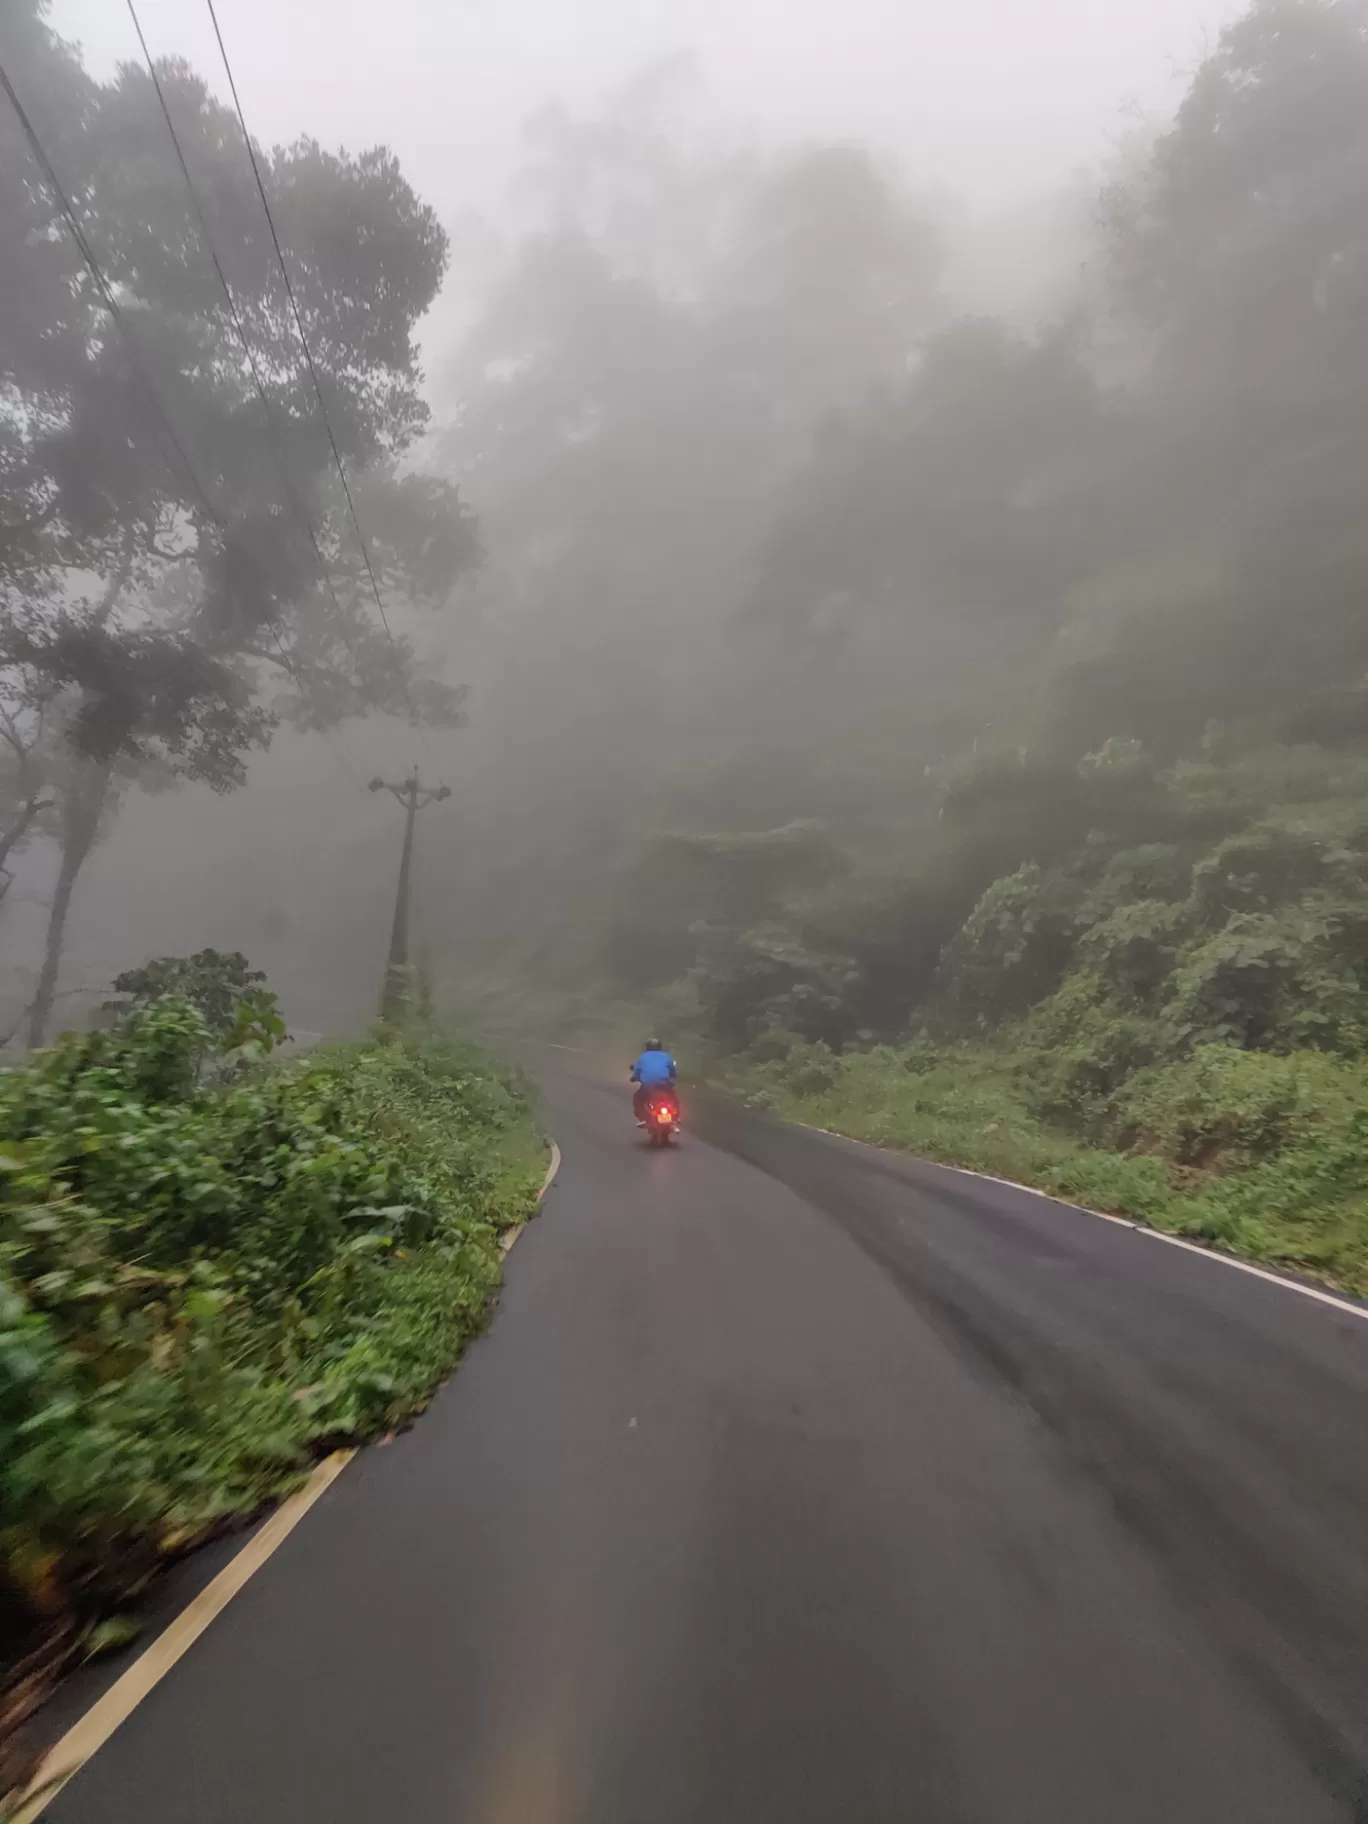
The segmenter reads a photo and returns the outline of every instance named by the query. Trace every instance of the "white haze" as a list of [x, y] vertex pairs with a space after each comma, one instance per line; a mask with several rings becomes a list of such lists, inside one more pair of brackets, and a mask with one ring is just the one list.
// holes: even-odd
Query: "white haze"
[[[691, 51], [724, 114], [763, 135], [848, 136], [893, 149], [920, 182], [951, 189], [973, 204], [997, 206], [1036, 194], [1097, 159], [1130, 114], [1168, 112], [1201, 55], [1236, 9], [1230, 0], [849, 0], [839, 7], [798, 0], [515, 0], [477, 6], [444, 0], [219, 0], [218, 13], [254, 131], [269, 143], [306, 133], [353, 148], [383, 140], [396, 150], [412, 180], [443, 214], [498, 202], [525, 115], [552, 98], [583, 107], [661, 56]], [[140, 0], [139, 13], [155, 55], [182, 53], [220, 90], [220, 66], [204, 0]], [[82, 44], [97, 75], [138, 52], [122, 0], [55, 0], [52, 23]]]
[[[1031, 268], [1067, 245], [1070, 198], [1085, 208], [1090, 178], [1137, 122], [1164, 120], [1234, 6], [1230, 0], [855, 0], [838, 7], [783, 0], [508, 0], [476, 6], [445, 0], [217, 0], [252, 131], [269, 144], [308, 135], [353, 149], [384, 141], [397, 152], [408, 177], [454, 229], [476, 212], [499, 227], [527, 116], [550, 101], [590, 110], [654, 61], [684, 52], [695, 58], [712, 120], [734, 140], [855, 139], [894, 154], [920, 193], [945, 199], [961, 224], [947, 279], [961, 307], [1006, 309], [1044, 285]], [[276, 978], [299, 1025], [356, 1024], [371, 1010], [387, 926], [400, 821], [392, 801], [361, 790], [372, 771], [394, 774], [412, 758], [408, 731], [352, 724], [329, 745], [281, 736], [244, 791], [222, 800], [197, 787], [163, 799], [133, 798], [86, 871], [75, 904], [64, 983], [91, 986], [150, 954], [211, 944], [245, 949]], [[52, 25], [81, 44], [91, 73], [104, 78], [139, 50], [123, 0], [52, 0]], [[153, 55], [182, 54], [219, 94], [227, 94], [204, 0], [138, 0]], [[447, 829], [459, 831], [463, 796], [492, 765], [480, 729], [480, 654], [452, 637], [454, 673], [476, 682], [472, 730], [436, 738], [436, 759], [458, 786]], [[26, 860], [8, 908], [12, 958], [36, 959], [53, 857], [39, 844]], [[424, 337], [429, 374], [439, 378], [450, 358], [458, 269]]]

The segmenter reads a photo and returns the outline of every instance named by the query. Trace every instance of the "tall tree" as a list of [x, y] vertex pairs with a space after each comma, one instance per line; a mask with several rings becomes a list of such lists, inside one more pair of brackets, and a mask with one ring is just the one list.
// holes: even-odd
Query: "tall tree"
[[[0, 117], [0, 262], [16, 300], [0, 338], [1, 377], [11, 400], [0, 445], [0, 691], [12, 729], [8, 828], [16, 843], [50, 810], [60, 832], [61, 864], [29, 1035], [39, 1041], [49, 1016], [69, 903], [81, 867], [123, 788], [153, 779], [194, 778], [226, 791], [242, 782], [247, 754], [283, 715], [315, 728], [371, 710], [451, 720], [458, 694], [416, 675], [411, 643], [382, 624], [375, 598], [444, 608], [456, 577], [477, 558], [474, 528], [453, 486], [396, 467], [427, 421], [413, 330], [442, 281], [446, 236], [383, 148], [348, 158], [307, 142], [257, 155], [295, 294], [288, 294], [238, 123], [183, 63], [167, 62], [156, 73], [191, 176], [186, 184], [149, 71], [125, 65], [108, 85], [91, 83], [73, 50], [46, 29], [42, 0], [27, 0], [6, 24], [3, 50], [30, 132], [7, 105]], [[33, 779], [57, 725], [73, 758], [53, 763], [56, 806], [34, 809]], [[352, 490], [370, 548], [364, 550], [335, 468], [334, 445], [357, 476]], [[57, 192], [69, 199], [99, 276], [86, 269]], [[300, 350], [297, 305], [313, 365]]]
[[702, 148], [680, 116], [678, 71], [657, 72], [600, 119], [542, 118], [531, 145], [537, 220], [513, 247], [449, 374], [453, 412], [438, 447], [450, 473], [477, 491], [489, 548], [485, 738], [502, 791], [535, 807], [514, 821], [494, 805], [479, 839], [503, 865], [481, 871], [501, 896], [487, 908], [498, 941], [508, 933], [504, 866], [528, 880], [519, 915], [548, 956], [567, 952], [550, 928], [563, 908], [530, 884], [553, 865], [573, 898], [596, 902], [660, 778], [742, 729], [756, 680], [744, 665], [720, 666], [777, 491], [826, 410], [909, 356], [940, 308], [937, 241], [897, 175], [863, 153], [806, 145], [763, 156], [727, 156]]

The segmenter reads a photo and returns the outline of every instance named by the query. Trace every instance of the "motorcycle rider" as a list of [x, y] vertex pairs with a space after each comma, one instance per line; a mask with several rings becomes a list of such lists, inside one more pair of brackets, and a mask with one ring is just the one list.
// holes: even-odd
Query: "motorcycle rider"
[[648, 1038], [641, 1054], [632, 1068], [630, 1080], [638, 1086], [634, 1095], [634, 1112], [638, 1121], [644, 1121], [652, 1094], [664, 1088], [674, 1091], [677, 1084], [677, 1067], [674, 1059], [662, 1046], [658, 1038]]

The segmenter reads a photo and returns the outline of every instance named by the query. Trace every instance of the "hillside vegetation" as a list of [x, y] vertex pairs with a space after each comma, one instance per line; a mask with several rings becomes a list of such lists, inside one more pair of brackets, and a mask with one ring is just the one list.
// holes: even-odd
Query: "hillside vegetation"
[[1368, 1212], [1361, 1111], [1368, 1096], [1368, 311], [1368, 7], [1360, 0], [1256, 0], [1202, 62], [1171, 125], [1127, 152], [1096, 198], [1095, 259], [1068, 312], [1038, 329], [985, 318], [906, 325], [906, 360], [829, 411], [780, 483], [739, 599], [731, 667], [694, 711], [707, 741], [641, 794], [607, 868], [599, 947], [612, 992], [637, 996], [731, 1076], [792, 1112], [1053, 1187], [1363, 1288]]
[[[1080, 769], [1072, 813], [1064, 781], [1019, 766], [978, 782], [959, 860], [974, 852], [973, 834], [1012, 805], [1019, 828], [1033, 807], [1053, 828], [1045, 854], [993, 879], [944, 943], [905, 1036], [893, 1045], [843, 1041], [840, 998], [790, 988], [781, 1003], [744, 1002], [751, 1028], [725, 1069], [731, 1081], [778, 1110], [853, 1134], [1018, 1179], [1368, 1292], [1368, 811], [1366, 763], [1309, 749], [1260, 747], [1158, 770], [1134, 749], [1095, 756]], [[937, 886], [955, 873], [948, 858]]]
[[[420, 1408], [484, 1319], [499, 1281], [500, 1235], [531, 1212], [545, 1156], [525, 1085], [477, 1052], [420, 1030], [274, 1063], [263, 1056], [280, 1032], [269, 993], [214, 1008], [223, 970], [205, 972], [205, 952], [188, 967], [159, 965], [126, 978], [137, 992], [109, 1029], [71, 1037], [0, 1078], [0, 1594], [11, 1669], [28, 1643], [44, 1662], [80, 1647], [104, 1612], [127, 1599], [173, 1553], [298, 1484], [318, 1455], [340, 1442], [383, 1433]], [[169, 974], [190, 990], [216, 976], [196, 999], [156, 993]]]

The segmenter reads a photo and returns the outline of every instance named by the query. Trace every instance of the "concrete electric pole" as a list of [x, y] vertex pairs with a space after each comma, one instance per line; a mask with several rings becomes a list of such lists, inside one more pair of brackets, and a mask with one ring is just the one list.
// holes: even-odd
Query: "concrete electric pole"
[[381, 1019], [388, 1021], [396, 1020], [413, 1001], [409, 951], [410, 901], [416, 812], [430, 803], [443, 800], [451, 795], [448, 786], [422, 787], [416, 765], [412, 774], [403, 784], [393, 784], [377, 777], [370, 782], [370, 791], [387, 790], [405, 806], [406, 816], [404, 837], [387, 967], [381, 1001]]

